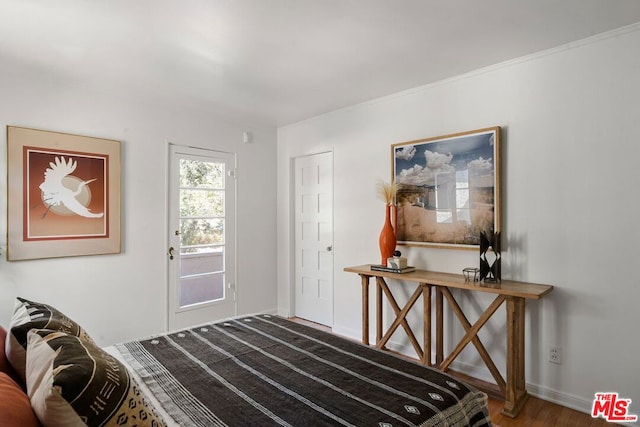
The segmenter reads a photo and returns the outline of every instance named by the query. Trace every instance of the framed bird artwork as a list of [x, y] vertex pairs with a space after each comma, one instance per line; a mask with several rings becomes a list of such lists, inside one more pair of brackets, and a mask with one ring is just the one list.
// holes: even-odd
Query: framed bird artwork
[[120, 141], [18, 127], [7, 126], [7, 154], [8, 188], [7, 257], [8, 261], [57, 257], [120, 253]]

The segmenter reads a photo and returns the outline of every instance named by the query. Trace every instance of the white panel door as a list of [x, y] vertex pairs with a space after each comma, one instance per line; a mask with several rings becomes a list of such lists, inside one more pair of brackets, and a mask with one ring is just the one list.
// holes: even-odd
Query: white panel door
[[170, 150], [169, 217], [169, 282], [168, 327], [172, 330], [230, 317], [236, 315], [235, 284], [235, 154], [171, 145]]
[[295, 180], [295, 302], [294, 314], [299, 317], [332, 327], [333, 319], [333, 185], [332, 153], [323, 153], [315, 155], [296, 158], [294, 162]]

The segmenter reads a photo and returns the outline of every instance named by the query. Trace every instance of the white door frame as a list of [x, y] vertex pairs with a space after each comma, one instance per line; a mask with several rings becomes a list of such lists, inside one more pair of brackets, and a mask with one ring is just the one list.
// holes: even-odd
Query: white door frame
[[[166, 198], [165, 205], [167, 209], [165, 219], [166, 241], [165, 252], [167, 293], [166, 308], [166, 326], [167, 330], [171, 329], [172, 310], [173, 306], [172, 298], [177, 297], [171, 293], [175, 290], [171, 282], [174, 278], [174, 273], [169, 251], [170, 247], [175, 246], [176, 237], [170, 231], [172, 224], [170, 206], [173, 197], [171, 193], [174, 188], [171, 181], [174, 156], [173, 152], [183, 150], [197, 156], [216, 158], [228, 158], [231, 164], [231, 169], [227, 171], [228, 179], [235, 179], [237, 159], [235, 153], [225, 152], [206, 148], [189, 146], [168, 142], [166, 163], [168, 167], [165, 186], [166, 190]], [[225, 250], [230, 249], [228, 253], [231, 261], [225, 270], [225, 283], [226, 291], [233, 294], [233, 315], [237, 314], [237, 231], [236, 227], [237, 221], [237, 190], [234, 182], [233, 196], [231, 199], [233, 214], [229, 225], [233, 240]], [[201, 307], [212, 307], [220, 304], [215, 302], [204, 303]], [[194, 310], [194, 308], [181, 308], [175, 313], [182, 313]], [[179, 258], [180, 254], [173, 254]], [[227, 315], [221, 317], [231, 317]]]

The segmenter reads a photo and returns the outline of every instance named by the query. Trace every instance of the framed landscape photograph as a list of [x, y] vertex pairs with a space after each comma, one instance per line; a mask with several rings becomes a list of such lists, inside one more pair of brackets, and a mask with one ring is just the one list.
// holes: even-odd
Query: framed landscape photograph
[[31, 129], [12, 126], [7, 126], [8, 201], [8, 225], [7, 257], [8, 261], [57, 257], [103, 254], [120, 252], [120, 141]]
[[391, 146], [393, 181], [397, 185], [396, 202], [397, 209], [396, 230], [398, 244], [411, 245], [423, 245], [467, 249], [478, 249], [480, 242], [480, 232], [499, 232], [501, 227], [500, 148], [500, 126], [394, 144]]

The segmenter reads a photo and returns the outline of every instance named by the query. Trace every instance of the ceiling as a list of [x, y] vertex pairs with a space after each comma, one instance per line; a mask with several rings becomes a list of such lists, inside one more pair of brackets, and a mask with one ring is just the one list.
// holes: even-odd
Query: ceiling
[[182, 107], [201, 108], [226, 117], [257, 125], [282, 126], [333, 110], [422, 85], [601, 33], [640, 21], [640, 0], [181, 0], [0, 0], [0, 69], [9, 68], [52, 83], [112, 93], [119, 96], [138, 97], [154, 103], [169, 103]]

